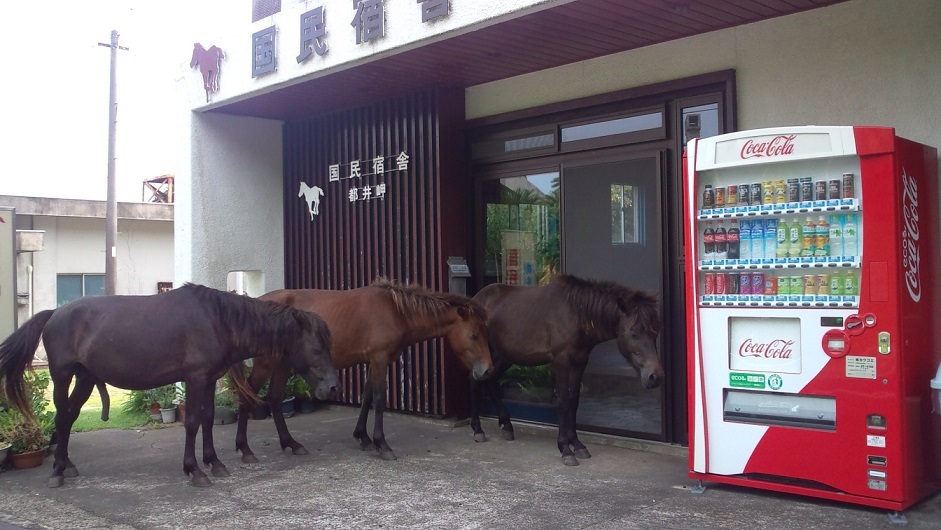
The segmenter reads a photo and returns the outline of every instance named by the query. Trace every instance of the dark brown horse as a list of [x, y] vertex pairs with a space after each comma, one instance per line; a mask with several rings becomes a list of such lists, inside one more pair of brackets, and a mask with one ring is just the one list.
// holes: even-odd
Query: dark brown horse
[[[126, 389], [148, 389], [180, 381], [185, 382], [187, 407], [183, 469], [197, 487], [213, 484], [199, 466], [195, 456], [196, 433], [203, 428], [203, 462], [211, 467], [214, 476], [228, 476], [228, 471], [217, 457], [212, 439], [214, 383], [234, 364], [259, 353], [286, 364], [307, 381], [319, 396], [326, 398], [338, 389], [339, 381], [329, 353], [330, 339], [326, 325], [317, 316], [290, 307], [189, 284], [170, 292], [149, 296], [107, 296], [82, 298], [57, 309], [40, 312], [0, 344], [0, 392], [23, 414], [33, 415], [23, 378], [42, 334], [48, 358], [56, 415], [55, 422], [57, 445], [50, 487], [62, 486], [65, 478], [79, 475], [68, 455], [69, 431], [96, 383], [106, 383]], [[68, 394], [73, 375], [76, 383], [72, 396]]]
[[514, 439], [513, 427], [497, 390], [498, 379], [513, 364], [533, 366], [551, 363], [554, 370], [559, 422], [558, 446], [565, 465], [578, 465], [577, 457], [590, 458], [590, 453], [576, 436], [576, 419], [582, 377], [592, 349], [598, 344], [616, 338], [619, 351], [639, 373], [641, 382], [645, 388], [657, 387], [664, 375], [658, 356], [656, 343], [660, 327], [660, 319], [657, 298], [654, 294], [631, 289], [612, 282], [595, 282], [562, 274], [547, 285], [539, 287], [525, 287], [490, 284], [473, 297], [483, 305], [489, 316], [487, 324], [494, 365], [492, 376], [486, 381], [471, 381], [471, 424], [478, 442], [487, 441], [479, 420], [481, 386], [485, 387], [497, 406], [499, 423], [507, 440]]
[[199, 67], [203, 80], [207, 104], [210, 100], [210, 94], [218, 91], [219, 87], [219, 76], [221, 65], [221, 60], [225, 57], [224, 53], [221, 49], [214, 45], [207, 50], [199, 43], [195, 43], [190, 65], [190, 68]]
[[[353, 434], [363, 450], [374, 447], [382, 458], [388, 460], [396, 458], [384, 436], [383, 415], [386, 403], [387, 367], [406, 347], [419, 342], [443, 336], [451, 349], [476, 378], [485, 378], [492, 368], [484, 322], [485, 314], [477, 303], [464, 296], [434, 292], [418, 286], [380, 279], [369, 286], [350, 290], [280, 290], [265, 294], [260, 299], [279, 302], [317, 313], [325, 320], [331, 332], [333, 362], [340, 369], [360, 364], [367, 364], [367, 380], [363, 390], [361, 411]], [[294, 454], [307, 454], [306, 449], [292, 438], [287, 429], [280, 408], [284, 385], [290, 375], [290, 367], [273, 359], [255, 359], [248, 384], [257, 391], [269, 377], [268, 402], [273, 404], [272, 413], [278, 432], [282, 449], [290, 446]], [[249, 406], [243, 402], [240, 407], [236, 448], [242, 452], [243, 462], [258, 462], [248, 445], [246, 432]], [[375, 412], [373, 438], [368, 437], [366, 424], [369, 412], [374, 406]]]

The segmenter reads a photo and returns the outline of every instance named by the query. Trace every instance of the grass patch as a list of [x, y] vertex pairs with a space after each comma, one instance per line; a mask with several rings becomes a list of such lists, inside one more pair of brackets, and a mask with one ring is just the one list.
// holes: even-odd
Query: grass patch
[[[110, 399], [109, 418], [107, 422], [101, 420], [102, 403], [97, 388], [93, 390], [72, 427], [71, 432], [83, 432], [104, 429], [120, 429], [124, 430], [142, 428], [150, 428], [158, 425], [150, 419], [149, 413], [144, 412], [125, 412], [122, 406], [128, 399], [130, 391], [107, 385], [108, 392]], [[46, 410], [56, 410], [52, 401], [52, 384], [46, 391], [46, 397], [49, 401]], [[70, 392], [74, 389], [74, 380]]]

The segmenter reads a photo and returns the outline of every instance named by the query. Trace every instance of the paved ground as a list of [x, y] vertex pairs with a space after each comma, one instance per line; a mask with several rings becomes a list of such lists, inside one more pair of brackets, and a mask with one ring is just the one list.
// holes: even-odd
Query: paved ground
[[[219, 528], [331, 528], [672, 529], [831, 529], [894, 528], [882, 510], [714, 484], [702, 496], [689, 493], [685, 449], [655, 444], [638, 444], [597, 436], [582, 436], [594, 455], [577, 467], [564, 467], [557, 453], [554, 430], [518, 425], [516, 442], [502, 441], [493, 422], [484, 421], [492, 440], [475, 445], [469, 426], [390, 413], [386, 419], [387, 438], [399, 457], [397, 461], [381, 461], [374, 452], [360, 452], [351, 435], [357, 409], [335, 406], [287, 420], [290, 430], [312, 453], [306, 457], [280, 452], [272, 420], [250, 421], [250, 440], [261, 463], [245, 465], [233, 451], [234, 425], [216, 426], [214, 431], [220, 455], [233, 475], [216, 480], [213, 488], [195, 489], [182, 474], [183, 429], [177, 426], [139, 432], [109, 430], [73, 435], [70, 453], [82, 474], [57, 490], [46, 488], [52, 458], [36, 469], [0, 473], [0, 528]], [[941, 494], [907, 510], [908, 529], [941, 529]]]

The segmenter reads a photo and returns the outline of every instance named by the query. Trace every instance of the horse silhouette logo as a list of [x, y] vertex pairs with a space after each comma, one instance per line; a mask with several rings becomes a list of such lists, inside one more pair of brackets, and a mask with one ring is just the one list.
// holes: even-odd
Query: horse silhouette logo
[[309, 187], [305, 182], [301, 182], [298, 197], [303, 197], [307, 203], [311, 219], [313, 221], [315, 215], [319, 215], [319, 211], [320, 197], [324, 195], [324, 190], [318, 186]]
[[225, 57], [224, 53], [221, 49], [214, 45], [207, 50], [199, 43], [195, 43], [191, 61], [190, 67], [193, 68], [198, 66], [203, 78], [204, 88], [206, 92], [206, 102], [210, 102], [210, 93], [214, 93], [218, 91], [219, 87], [219, 75], [221, 64], [221, 60]]

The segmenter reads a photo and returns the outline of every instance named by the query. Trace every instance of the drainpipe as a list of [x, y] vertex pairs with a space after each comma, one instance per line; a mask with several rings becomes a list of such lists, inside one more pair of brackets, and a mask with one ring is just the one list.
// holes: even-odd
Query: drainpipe
[[28, 311], [28, 315], [27, 320], [33, 316], [33, 267], [31, 264], [27, 266], [27, 281]]

